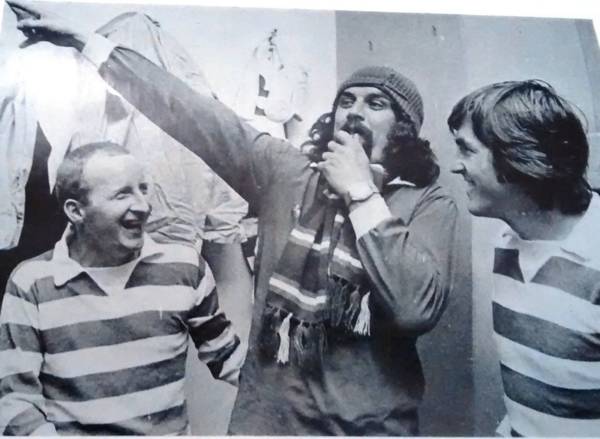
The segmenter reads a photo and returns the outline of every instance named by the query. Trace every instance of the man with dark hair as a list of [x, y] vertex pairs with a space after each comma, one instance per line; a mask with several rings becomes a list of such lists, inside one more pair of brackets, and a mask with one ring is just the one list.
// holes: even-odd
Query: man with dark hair
[[597, 231], [600, 224], [600, 199], [591, 190], [585, 176], [589, 150], [584, 128], [573, 107], [548, 84], [539, 80], [494, 83], [469, 94], [457, 103], [447, 121], [457, 146], [457, 159], [452, 172], [462, 175], [467, 184], [468, 208], [473, 215], [500, 219], [508, 224], [495, 248], [493, 314], [495, 337], [499, 353], [507, 416], [499, 428], [500, 434], [535, 436], [596, 436], [600, 430], [600, 315], [598, 311], [600, 300], [600, 240]]
[[[42, 18], [22, 21], [19, 28], [78, 47], [98, 67], [101, 75], [142, 113], [202, 159], [249, 202], [250, 210], [257, 213], [259, 225], [255, 303], [248, 353], [229, 429], [232, 434], [273, 435], [366, 435], [370, 434], [411, 435], [418, 434], [418, 409], [425, 385], [416, 345], [417, 337], [433, 328], [443, 312], [452, 281], [453, 254], [457, 213], [456, 205], [436, 182], [439, 170], [428, 143], [418, 137], [423, 120], [423, 102], [414, 83], [393, 69], [379, 66], [359, 69], [340, 85], [324, 132], [318, 140], [322, 143], [315, 163], [289, 144], [256, 131], [221, 103], [202, 97], [131, 50], [115, 46], [98, 35], [86, 36], [58, 19], [53, 19], [35, 8]], [[419, 167], [405, 172], [404, 161]]]
[[157, 244], [143, 232], [150, 210], [146, 197], [148, 188], [142, 168], [135, 158], [119, 145], [103, 142], [83, 146], [66, 156], [57, 173], [57, 196], [70, 223], [70, 228], [52, 250], [20, 264], [9, 278], [0, 318], [0, 433], [4, 435], [163, 434], [185, 434], [188, 429], [184, 395], [184, 376], [189, 334], [197, 346], [199, 358], [206, 362], [214, 377], [236, 384], [244, 353], [229, 321], [219, 310], [213, 281], [193, 248], [176, 244]]

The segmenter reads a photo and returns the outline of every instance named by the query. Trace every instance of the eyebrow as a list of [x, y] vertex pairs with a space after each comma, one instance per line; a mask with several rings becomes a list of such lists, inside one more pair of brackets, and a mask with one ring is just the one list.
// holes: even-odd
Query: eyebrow
[[125, 190], [131, 189], [131, 185], [122, 185], [124, 186], [120, 186], [112, 191], [111, 192], [113, 196], [117, 195]]
[[382, 98], [390, 102], [392, 102], [392, 99], [389, 97], [383, 92], [372, 92], [374, 93], [370, 93], [365, 97], [368, 98]]

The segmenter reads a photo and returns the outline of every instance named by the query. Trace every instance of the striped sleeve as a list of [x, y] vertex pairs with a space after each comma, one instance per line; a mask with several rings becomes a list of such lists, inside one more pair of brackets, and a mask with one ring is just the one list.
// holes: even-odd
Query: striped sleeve
[[219, 308], [216, 287], [212, 273], [207, 265], [205, 275], [195, 291], [197, 299], [196, 304], [190, 312], [187, 322], [192, 339], [198, 350], [198, 356], [200, 360], [206, 363], [213, 377], [227, 382], [233, 385], [238, 385], [239, 372], [245, 357], [245, 351], [231, 323]]
[[11, 279], [8, 283], [2, 306], [0, 317], [0, 435], [27, 435], [34, 434], [57, 435], [54, 425], [46, 420], [45, 399], [42, 394], [42, 388], [39, 377], [43, 359], [40, 342], [37, 307], [27, 293], [16, 285]]

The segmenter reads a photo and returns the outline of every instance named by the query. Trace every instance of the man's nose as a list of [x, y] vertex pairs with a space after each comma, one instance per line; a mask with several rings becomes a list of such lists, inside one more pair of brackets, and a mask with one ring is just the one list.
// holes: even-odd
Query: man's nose
[[351, 123], [354, 122], [360, 122], [365, 120], [364, 116], [362, 112], [362, 107], [358, 106], [356, 106], [360, 104], [356, 104], [350, 111], [348, 115], [347, 116], [347, 121]]
[[152, 206], [148, 200], [148, 196], [140, 191], [135, 194], [135, 199], [133, 203], [130, 208], [131, 211], [148, 216], [152, 210]]

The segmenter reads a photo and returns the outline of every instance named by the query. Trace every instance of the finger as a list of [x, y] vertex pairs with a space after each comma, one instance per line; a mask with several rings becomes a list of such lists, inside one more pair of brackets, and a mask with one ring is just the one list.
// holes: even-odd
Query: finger
[[339, 130], [334, 134], [334, 139], [339, 142], [337, 143], [344, 144], [352, 140], [353, 135], [343, 130]]
[[53, 24], [51, 20], [41, 19], [28, 18], [20, 21], [17, 25], [17, 28], [23, 31], [28, 29], [39, 30], [53, 31]]
[[34, 28], [39, 27], [42, 20], [34, 18], [26, 18], [24, 19], [23, 19], [17, 23], [17, 28], [22, 30], [23, 29], [30, 29]]
[[325, 152], [322, 155], [323, 162], [324, 161], [332, 160], [335, 156], [333, 152]]
[[353, 134], [353, 141], [349, 143], [349, 150], [352, 150], [353, 155], [356, 157], [364, 157], [367, 159], [369, 158], [365, 149], [365, 145], [366, 141], [358, 134]]
[[332, 152], [339, 151], [337, 150], [344, 149], [344, 145], [337, 142], [338, 141], [332, 140], [330, 141], [329, 141], [327, 145], [329, 150]]

